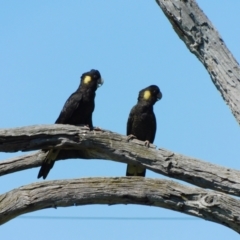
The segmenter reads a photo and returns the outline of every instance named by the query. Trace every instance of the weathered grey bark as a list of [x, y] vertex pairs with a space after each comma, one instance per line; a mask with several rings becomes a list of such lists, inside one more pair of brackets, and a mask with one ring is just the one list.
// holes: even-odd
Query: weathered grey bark
[[[0, 195], [0, 225], [21, 214], [49, 207], [81, 205], [88, 204], [138, 204], [162, 207], [178, 211], [228, 226], [239, 233], [240, 229], [240, 201], [221, 193], [183, 186], [172, 181], [137, 178], [100, 178], [56, 181], [36, 183], [13, 190], [5, 194]], [[126, 142], [126, 137], [108, 131], [102, 132], [92, 132], [71, 126], [51, 125], [25, 128], [2, 130], [0, 134], [0, 151], [13, 152], [20, 150], [24, 151], [54, 147], [63, 148], [57, 159], [77, 158], [90, 159], [107, 159], [125, 163], [138, 163], [149, 169], [158, 173], [186, 181], [195, 185], [235, 195], [240, 197], [240, 171], [228, 169], [161, 149], [157, 150], [152, 146], [148, 149], [144, 147], [142, 142], [135, 140], [129, 143]], [[193, 0], [156, 0], [171, 23], [175, 31], [185, 43], [192, 53], [194, 53], [203, 64], [209, 73], [213, 82], [231, 109], [236, 119], [240, 124], [240, 67], [211, 23]], [[39, 166], [43, 152], [36, 153], [19, 157], [0, 163], [0, 175]]]
[[232, 112], [239, 124], [240, 124], [240, 66], [226, 46], [220, 35], [194, 0], [156, 0], [156, 1], [163, 11], [164, 13], [171, 23], [175, 31], [184, 42], [188, 48], [203, 64], [207, 70], [214, 84], [221, 94], [226, 103], [228, 104]]
[[[240, 197], [240, 171], [226, 168], [175, 153], [162, 149], [157, 150], [152, 144], [150, 148], [145, 147], [143, 142], [136, 140], [127, 143], [127, 137], [122, 135], [105, 130], [104, 132], [99, 131], [91, 132], [83, 128], [67, 125], [54, 124], [56, 125], [50, 125], [34, 126], [18, 128], [0, 130], [0, 151], [12, 152], [22, 150], [32, 150], [44, 148], [49, 148], [49, 146], [56, 146], [62, 148], [67, 148], [72, 150], [61, 150], [58, 159], [80, 158], [85, 159], [104, 159], [127, 163], [135, 163], [140, 164], [152, 171], [174, 178], [182, 180], [200, 187], [207, 188], [235, 195]], [[41, 157], [43, 153], [39, 151], [29, 155], [17, 157], [9, 160], [0, 162], [0, 176], [6, 174], [30, 168], [41, 166]]]
[[57, 207], [62, 207], [91, 204], [136, 204], [160, 207], [170, 209], [198, 217], [224, 225], [240, 233], [240, 201], [224, 194], [212, 191], [203, 190], [203, 189], [187, 187], [175, 182], [167, 180], [160, 180], [137, 177], [126, 177], [122, 178], [91, 178], [81, 179], [48, 181], [32, 184], [15, 189], [7, 193], [0, 195], [0, 225], [22, 214], [46, 208]]

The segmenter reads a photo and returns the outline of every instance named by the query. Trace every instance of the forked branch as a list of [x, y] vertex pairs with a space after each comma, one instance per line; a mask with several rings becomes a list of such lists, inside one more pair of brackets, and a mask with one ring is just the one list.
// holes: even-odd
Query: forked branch
[[[111, 160], [124, 163], [135, 163], [140, 164], [148, 169], [160, 174], [185, 181], [200, 187], [207, 188], [234, 195], [240, 196], [240, 171], [226, 168], [179, 154], [167, 150], [161, 149], [157, 150], [152, 144], [149, 148], [145, 147], [143, 142], [136, 140], [127, 143], [127, 137], [119, 134], [108, 131], [89, 131], [81, 127], [66, 125], [56, 124], [52, 125], [32, 126], [26, 127], [0, 130], [0, 151], [8, 152], [34, 150], [39, 149], [47, 149], [54, 146], [62, 149], [57, 159], [68, 159], [72, 158], [91, 159], [102, 159]], [[9, 160], [0, 162], [0, 176], [22, 170], [40, 166], [41, 162], [42, 151], [37, 152], [29, 155], [17, 157]]]

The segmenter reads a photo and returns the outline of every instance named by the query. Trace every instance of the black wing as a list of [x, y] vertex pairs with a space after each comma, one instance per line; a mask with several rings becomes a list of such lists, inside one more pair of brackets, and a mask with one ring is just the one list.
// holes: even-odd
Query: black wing
[[[132, 164], [128, 164], [127, 167], [126, 172], [126, 176], [140, 176], [145, 177], [146, 171], [147, 170], [143, 167], [138, 165]], [[136, 116], [138, 113], [138, 107], [136, 104], [131, 110], [128, 118], [127, 125], [127, 136], [133, 134], [134, 124], [136, 124]], [[135, 134], [137, 133], [135, 132], [134, 132]]]
[[127, 123], [127, 136], [131, 134], [132, 134], [132, 128], [134, 119], [134, 115], [135, 107], [133, 107], [130, 112]]
[[146, 140], [147, 140], [151, 143], [155, 142], [154, 141], [157, 127], [155, 114], [153, 113], [152, 113], [149, 118], [149, 120], [146, 136]]
[[82, 96], [83, 97], [81, 92], [75, 92], [70, 96], [64, 105], [64, 106], [59, 116], [55, 122], [55, 123], [64, 124], [69, 124], [67, 123], [71, 122], [71, 118], [74, 112], [78, 107], [82, 100]]

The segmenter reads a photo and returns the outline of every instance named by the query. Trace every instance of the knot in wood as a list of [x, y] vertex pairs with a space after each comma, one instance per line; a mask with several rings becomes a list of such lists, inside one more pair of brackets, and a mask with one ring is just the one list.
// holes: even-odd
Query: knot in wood
[[202, 205], [205, 206], [210, 207], [214, 206], [219, 205], [218, 198], [220, 196], [216, 195], [208, 194], [202, 198], [201, 201]]

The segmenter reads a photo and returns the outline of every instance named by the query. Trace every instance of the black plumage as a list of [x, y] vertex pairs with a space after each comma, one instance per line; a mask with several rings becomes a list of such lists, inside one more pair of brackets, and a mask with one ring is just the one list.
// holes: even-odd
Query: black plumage
[[[93, 70], [82, 74], [80, 84], [77, 90], [72, 94], [70, 96], [67, 100], [59, 116], [55, 122], [57, 124], [83, 125], [87, 125], [91, 130], [93, 129], [92, 116], [94, 109], [95, 105], [94, 101], [95, 97], [95, 92], [99, 86], [103, 84], [103, 81], [100, 74], [98, 70], [91, 69]], [[38, 178], [43, 177], [44, 180], [53, 166], [56, 158], [60, 150], [54, 149], [50, 149], [52, 150], [48, 150], [44, 159], [42, 165], [38, 174]]]
[[[139, 92], [138, 101], [136, 105], [131, 109], [128, 119], [127, 124], [127, 131], [128, 139], [132, 138], [136, 138], [139, 140], [145, 141], [145, 145], [149, 147], [149, 143], [153, 143], [155, 137], [157, 126], [156, 122], [156, 118], [153, 110], [153, 106], [156, 102], [162, 98], [162, 94], [157, 85], [152, 85], [148, 87], [143, 89]], [[139, 165], [127, 164], [126, 176], [145, 176], [146, 170], [145, 168]]]

